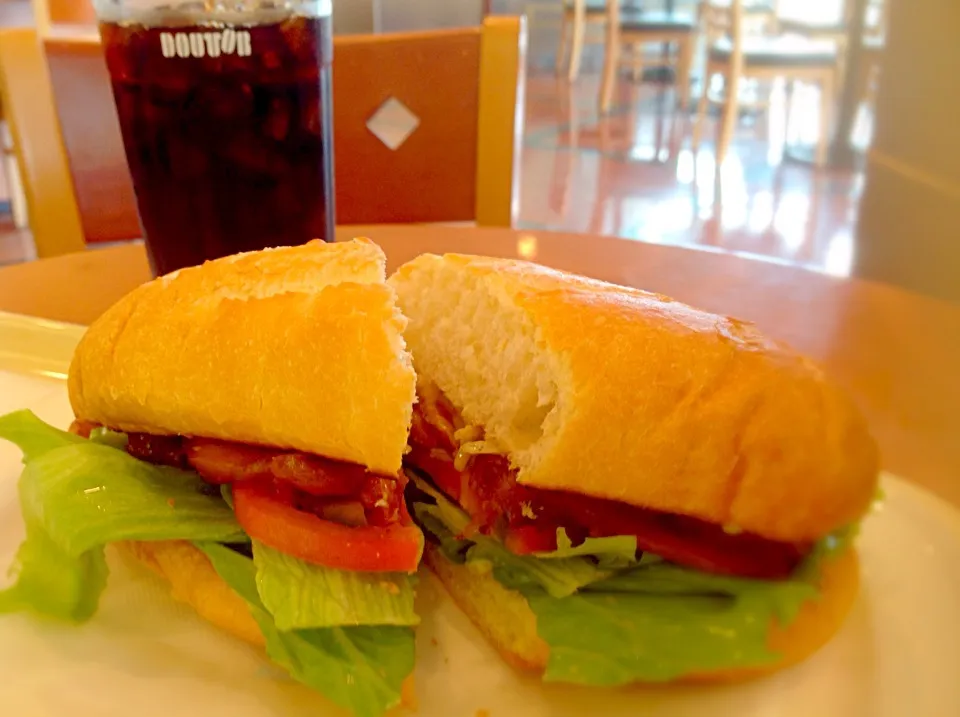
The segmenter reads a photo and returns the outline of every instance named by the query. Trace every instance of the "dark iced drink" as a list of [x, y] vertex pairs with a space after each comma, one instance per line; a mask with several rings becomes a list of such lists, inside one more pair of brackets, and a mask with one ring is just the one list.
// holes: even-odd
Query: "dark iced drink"
[[271, 246], [300, 244], [314, 238], [333, 241], [334, 211], [331, 72], [332, 44], [330, 16], [287, 15], [269, 10], [235, 19], [198, 17], [174, 8], [163, 13], [112, 21], [102, 17], [100, 30], [111, 78], [129, 167], [133, 178], [141, 222], [154, 272], [160, 274], [229, 254]]

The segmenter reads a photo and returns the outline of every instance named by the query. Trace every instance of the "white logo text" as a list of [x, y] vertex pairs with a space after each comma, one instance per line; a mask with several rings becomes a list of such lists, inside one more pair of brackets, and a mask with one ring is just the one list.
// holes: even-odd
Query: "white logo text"
[[231, 29], [226, 29], [222, 31], [204, 32], [179, 32], [175, 33], [167, 32], [162, 32], [160, 36], [162, 55], [167, 58], [179, 57], [184, 58], [216, 57], [235, 54], [242, 57], [250, 56], [252, 52], [252, 46], [250, 33], [244, 30], [238, 31]]

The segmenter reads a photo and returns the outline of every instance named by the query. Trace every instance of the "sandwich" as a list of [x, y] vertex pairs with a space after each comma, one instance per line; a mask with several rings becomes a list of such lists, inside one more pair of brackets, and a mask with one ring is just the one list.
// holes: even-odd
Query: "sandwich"
[[128, 294], [90, 326], [77, 347], [69, 371], [69, 397], [76, 419], [68, 432], [46, 425], [26, 410], [0, 418], [0, 436], [22, 448], [25, 466], [17, 489], [27, 533], [16, 558], [16, 581], [0, 594], [0, 611], [26, 611], [78, 623], [94, 615], [107, 578], [106, 545], [139, 559], [170, 583], [174, 596], [192, 605], [205, 619], [266, 650], [270, 658], [294, 677], [360, 717], [375, 716], [408, 699], [414, 660], [414, 579], [423, 549], [423, 535], [406, 510], [402, 466], [415, 396], [415, 377], [394, 290], [385, 283], [385, 256], [371, 241], [320, 243], [235, 255], [157, 278]]
[[419, 379], [406, 464], [412, 479], [411, 512], [428, 536], [424, 559], [462, 609], [510, 664], [540, 674], [543, 680], [598, 686], [689, 680], [742, 679], [786, 667], [812, 654], [838, 632], [858, 593], [855, 533], [877, 494], [878, 452], [861, 415], [848, 397], [811, 362], [741, 321], [700, 311], [663, 296], [567, 274], [520, 261], [458, 255], [423, 255], [402, 266], [390, 279], [409, 323], [405, 335]]

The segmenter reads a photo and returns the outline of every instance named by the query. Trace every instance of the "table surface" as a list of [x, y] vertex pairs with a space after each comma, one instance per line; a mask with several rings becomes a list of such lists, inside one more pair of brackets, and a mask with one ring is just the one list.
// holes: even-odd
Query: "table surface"
[[[850, 391], [869, 420], [883, 454], [884, 468], [928, 488], [960, 507], [960, 306], [875, 283], [827, 276], [788, 266], [700, 250], [647, 244], [607, 237], [541, 232], [425, 226], [339, 228], [338, 239], [367, 235], [385, 248], [391, 269], [420, 253], [452, 251], [529, 258], [553, 267], [663, 293], [700, 308], [752, 321], [768, 333], [819, 361], [830, 376]], [[151, 277], [142, 244], [136, 243], [7, 267], [0, 271], [0, 310], [77, 323], [88, 323], [126, 292]]]

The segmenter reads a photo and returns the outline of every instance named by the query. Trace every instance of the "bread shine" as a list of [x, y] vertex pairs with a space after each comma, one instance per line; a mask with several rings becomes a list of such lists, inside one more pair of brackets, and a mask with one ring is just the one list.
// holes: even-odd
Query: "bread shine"
[[207, 437], [297, 450], [364, 465], [376, 472], [393, 475], [399, 471], [415, 398], [415, 376], [402, 334], [407, 322], [397, 308], [395, 292], [385, 282], [385, 256], [380, 248], [366, 239], [337, 244], [317, 242], [231, 256], [158, 278], [132, 291], [92, 324], [77, 347], [69, 372], [69, 396], [76, 416], [120, 430]]
[[402, 266], [389, 280], [410, 323], [405, 334], [420, 380], [435, 382], [471, 424], [483, 426], [519, 469], [518, 482], [538, 488], [564, 490], [692, 516], [782, 541], [809, 541], [859, 519], [876, 493], [878, 450], [854, 404], [808, 360], [761, 335], [753, 326], [737, 320], [700, 311], [666, 297], [559, 272], [523, 261], [456, 255], [423, 255]]

